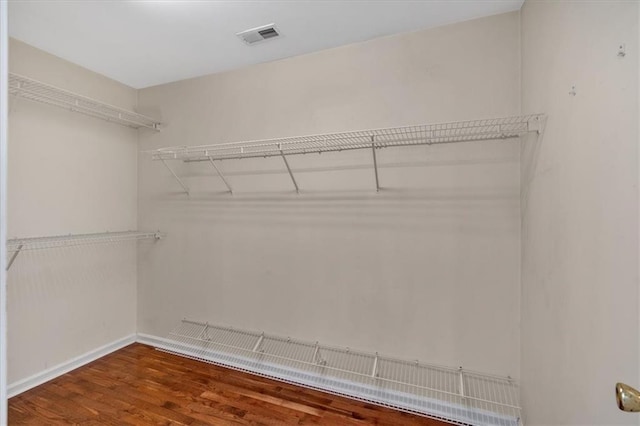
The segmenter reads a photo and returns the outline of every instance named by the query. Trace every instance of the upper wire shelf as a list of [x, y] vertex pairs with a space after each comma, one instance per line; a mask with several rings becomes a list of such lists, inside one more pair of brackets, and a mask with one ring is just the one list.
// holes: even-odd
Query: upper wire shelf
[[289, 155], [362, 149], [381, 148], [396, 146], [425, 145], [516, 138], [527, 133], [540, 131], [544, 115], [540, 114], [434, 124], [420, 125], [372, 130], [366, 130], [305, 136], [258, 140], [196, 146], [183, 146], [163, 148], [151, 151], [153, 160], [171, 160], [200, 161], [280, 156], [284, 153]]
[[9, 73], [9, 93], [22, 98], [60, 107], [76, 112], [122, 125], [133, 128], [147, 128], [159, 131], [160, 124], [158, 121], [140, 114], [92, 99], [21, 75]]
[[514, 139], [529, 133], [541, 134], [545, 121], [545, 114], [531, 114], [527, 115], [434, 124], [429, 124], [390, 128], [281, 138], [194, 146], [182, 146], [162, 148], [150, 151], [152, 160], [161, 160], [188, 195], [190, 189], [167, 163], [168, 160], [181, 160], [185, 162], [209, 161], [230, 192], [232, 188], [214, 161], [219, 160], [238, 159], [281, 156], [297, 193], [300, 189], [286, 156], [293, 155], [365, 149], [372, 150], [372, 162], [375, 173], [376, 190], [380, 189], [376, 151], [381, 148], [454, 143], [508, 139]]

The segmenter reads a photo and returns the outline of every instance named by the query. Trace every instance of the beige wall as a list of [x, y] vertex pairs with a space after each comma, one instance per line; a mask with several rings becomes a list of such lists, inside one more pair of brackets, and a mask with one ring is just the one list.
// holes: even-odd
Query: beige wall
[[[138, 332], [164, 336], [183, 316], [428, 361], [515, 376], [519, 374], [520, 219], [519, 208], [519, 144], [510, 141], [382, 151], [378, 153], [382, 191], [376, 195], [371, 157], [368, 151], [290, 158], [302, 192], [296, 195], [281, 160], [275, 159], [221, 163], [236, 191], [231, 197], [208, 164], [175, 165], [193, 192], [188, 199], [161, 163], [139, 156], [139, 226], [167, 231], [169, 237], [152, 251], [139, 252]], [[140, 133], [141, 149], [435, 122], [519, 114], [520, 102], [519, 13], [511, 13], [425, 31], [381, 39], [309, 55], [147, 89], [140, 91], [140, 105], [161, 116], [166, 126], [160, 134]]]
[[[137, 217], [137, 131], [57, 108], [11, 97], [10, 101], [9, 142], [8, 234], [11, 238], [136, 229]], [[94, 246], [24, 252], [19, 255], [8, 274], [8, 383], [13, 383], [135, 332], [136, 326], [136, 245], [127, 244]], [[130, 109], [136, 105], [137, 91], [12, 39], [10, 46], [10, 71]]]
[[[522, 108], [524, 113], [542, 111], [549, 115], [546, 132], [540, 144], [528, 142], [522, 158], [522, 376], [523, 400], [527, 425], [593, 425], [638, 424], [638, 416], [618, 411], [615, 405], [613, 388], [618, 380], [638, 386], [638, 125], [638, 2], [545, 2], [527, 1], [522, 11]], [[623, 58], [617, 57], [618, 43], [626, 43], [628, 55]], [[572, 85], [576, 85], [576, 96], [568, 95]]]

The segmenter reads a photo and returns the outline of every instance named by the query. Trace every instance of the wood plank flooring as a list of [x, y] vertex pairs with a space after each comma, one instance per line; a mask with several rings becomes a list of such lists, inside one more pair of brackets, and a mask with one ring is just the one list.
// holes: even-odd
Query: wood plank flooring
[[143, 344], [133, 344], [26, 392], [9, 400], [9, 424], [47, 425], [60, 424], [95, 425], [345, 425], [402, 425], [445, 426], [445, 423], [404, 413], [223, 368], [157, 351]]

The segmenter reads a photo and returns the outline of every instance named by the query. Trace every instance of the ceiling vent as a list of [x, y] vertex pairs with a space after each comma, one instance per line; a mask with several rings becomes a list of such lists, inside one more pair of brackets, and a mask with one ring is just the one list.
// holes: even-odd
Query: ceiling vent
[[262, 26], [246, 30], [236, 34], [242, 41], [248, 45], [252, 45], [261, 42], [275, 38], [281, 36], [279, 31], [274, 24], [269, 24]]

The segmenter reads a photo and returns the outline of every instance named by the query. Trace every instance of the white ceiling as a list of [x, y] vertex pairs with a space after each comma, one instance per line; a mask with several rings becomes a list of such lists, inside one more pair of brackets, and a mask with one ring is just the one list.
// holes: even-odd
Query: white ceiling
[[[277, 1], [212, 1], [50, 0], [9, 0], [9, 32], [12, 37], [136, 88], [141, 88], [312, 52], [383, 36], [434, 27], [454, 22], [516, 10], [521, 7], [523, 0], [489, 0], [357, 1], [353, 0]], [[235, 36], [236, 32], [275, 22], [283, 37], [248, 47]]]

